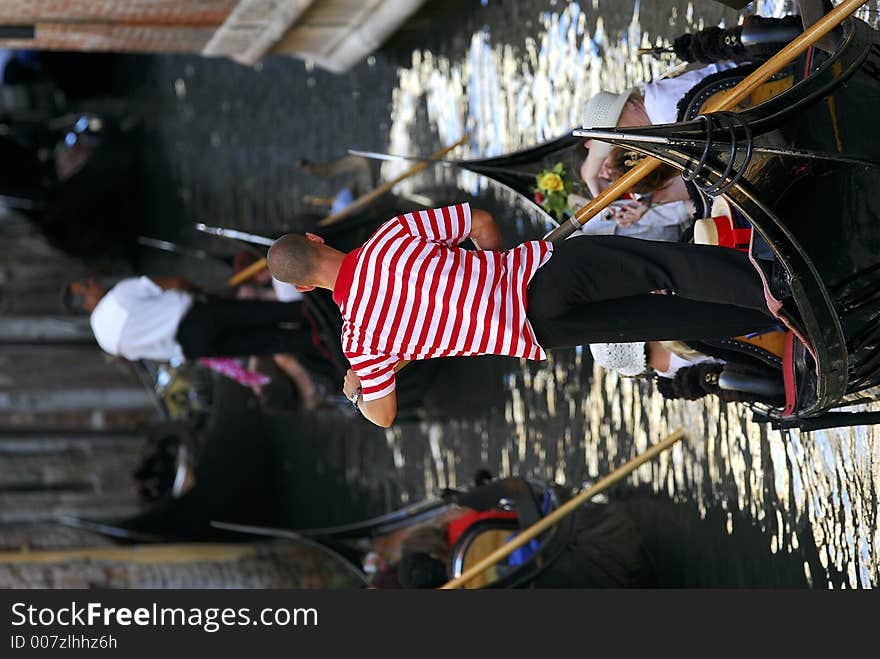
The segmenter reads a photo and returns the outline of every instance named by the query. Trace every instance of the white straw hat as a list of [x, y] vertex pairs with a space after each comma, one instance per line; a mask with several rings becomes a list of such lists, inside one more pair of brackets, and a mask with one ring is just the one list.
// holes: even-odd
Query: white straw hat
[[643, 374], [647, 369], [645, 342], [629, 342], [625, 343], [596, 343], [590, 345], [590, 350], [596, 363], [607, 370], [615, 371], [624, 376], [634, 377]]
[[[630, 96], [636, 88], [632, 87], [618, 94], [602, 91], [596, 94], [587, 102], [584, 113], [583, 128], [615, 128], [625, 105]], [[586, 181], [589, 185], [591, 179], [597, 178], [601, 165], [612, 149], [612, 144], [593, 140], [586, 159]], [[597, 190], [593, 190], [593, 194], [597, 194]]]

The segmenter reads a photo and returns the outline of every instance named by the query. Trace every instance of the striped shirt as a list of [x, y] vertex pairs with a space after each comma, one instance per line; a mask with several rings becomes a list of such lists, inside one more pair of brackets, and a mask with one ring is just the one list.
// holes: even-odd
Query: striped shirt
[[552, 244], [544, 241], [530, 241], [505, 252], [465, 250], [456, 246], [469, 236], [471, 229], [470, 207], [467, 203], [401, 215], [385, 222], [362, 247], [346, 256], [335, 283], [333, 296], [343, 315], [342, 349], [360, 379], [364, 401], [374, 400], [390, 394], [395, 387], [394, 367], [399, 361], [470, 355], [491, 354], [538, 359], [547, 358], [526, 316], [526, 289], [533, 275], [551, 256]]

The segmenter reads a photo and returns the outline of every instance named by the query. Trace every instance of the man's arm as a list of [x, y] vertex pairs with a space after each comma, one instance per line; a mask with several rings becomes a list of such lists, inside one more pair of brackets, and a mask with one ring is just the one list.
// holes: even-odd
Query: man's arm
[[471, 209], [471, 229], [469, 237], [478, 249], [487, 250], [500, 250], [503, 246], [503, 240], [500, 232], [492, 216], [483, 210]]
[[471, 224], [471, 211], [468, 203], [460, 203], [455, 205], [403, 214], [392, 220], [400, 223], [406, 232], [415, 237], [452, 247], [467, 239]]
[[391, 426], [396, 417], [397, 406], [396, 399], [396, 390], [381, 398], [369, 401], [365, 401], [361, 398], [358, 403], [358, 408], [365, 417], [373, 423], [381, 427], [387, 428]]
[[[392, 390], [389, 394], [377, 399], [365, 401], [360, 393], [361, 387], [360, 379], [350, 368], [345, 377], [343, 388], [344, 394], [353, 401], [363, 416], [376, 425], [387, 428], [391, 426], [396, 416], [397, 407], [396, 398], [396, 390]], [[357, 391], [357, 398], [353, 398]]]
[[409, 213], [399, 216], [391, 221], [398, 221], [409, 234], [423, 239], [453, 247], [470, 238], [480, 249], [497, 250], [502, 248], [502, 238], [494, 221], [489, 213], [471, 208], [467, 202], [441, 208]]

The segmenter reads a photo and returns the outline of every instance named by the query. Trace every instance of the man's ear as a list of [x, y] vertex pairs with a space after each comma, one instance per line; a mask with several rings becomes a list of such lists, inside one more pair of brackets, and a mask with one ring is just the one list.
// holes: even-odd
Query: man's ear
[[306, 231], [305, 236], [307, 240], [320, 244], [324, 244], [325, 242], [323, 238], [317, 235], [307, 232]]

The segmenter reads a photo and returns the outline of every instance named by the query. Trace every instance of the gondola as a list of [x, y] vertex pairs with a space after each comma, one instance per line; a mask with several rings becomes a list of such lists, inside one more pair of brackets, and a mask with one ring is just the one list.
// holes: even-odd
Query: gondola
[[[442, 529], [452, 520], [465, 518], [455, 541], [448, 549], [446, 577], [456, 578], [486, 550], [485, 543], [496, 545], [568, 501], [574, 493], [571, 488], [515, 477], [483, 481], [470, 488], [458, 490], [448, 488], [423, 501], [375, 518], [341, 526], [315, 529], [291, 530], [214, 522], [215, 528], [252, 536], [264, 536], [310, 543], [322, 547], [323, 552], [349, 564], [347, 569], [364, 569], [364, 561], [379, 541], [426, 528]], [[484, 589], [568, 587], [632, 587], [656, 585], [651, 562], [646, 558], [642, 540], [630, 515], [620, 507], [602, 499], [582, 506], [574, 513], [553, 526], [529, 547], [528, 551], [497, 567], [491, 576], [472, 586]], [[364, 574], [364, 582], [383, 588], [381, 580]], [[405, 581], [392, 587], [430, 587], [409, 585]], [[534, 502], [533, 511], [528, 514], [529, 500]]]
[[[471, 589], [715, 587], [754, 586], [808, 587], [803, 569], [804, 561], [819, 564], [816, 548], [808, 541], [794, 554], [767, 552], [765, 533], [735, 512], [737, 533], [734, 542], [728, 530], [729, 512], [721, 509], [699, 513], [694, 502], [675, 502], [644, 489], [629, 489], [611, 498], [595, 497], [576, 506], [567, 516], [561, 517], [539, 536], [466, 585]], [[216, 522], [214, 526], [247, 538], [269, 537], [310, 544], [330, 559], [340, 576], [361, 573], [364, 586], [375, 588], [427, 588], [439, 585], [425, 580], [426, 570], [408, 568], [406, 556], [431, 551], [436, 557], [445, 554], [445, 573], [434, 575], [442, 581], [459, 578], [496, 547], [505, 547], [515, 534], [536, 521], [545, 519], [579, 495], [574, 489], [532, 479], [511, 477], [502, 479], [485, 479], [461, 490], [445, 489], [425, 500], [369, 520], [328, 528], [296, 531]], [[375, 550], [383, 552], [390, 564], [377, 566]], [[755, 547], [755, 551], [743, 552], [743, 546]]]
[[[819, 566], [819, 553], [808, 538], [796, 552], [766, 552], [766, 534], [734, 510], [736, 538], [733, 542], [728, 527], [732, 513], [721, 508], [700, 513], [695, 502], [676, 502], [646, 489], [629, 489], [611, 498], [592, 496], [587, 502], [575, 489], [539, 480], [514, 477], [495, 479], [481, 471], [474, 485], [460, 489], [444, 489], [422, 501], [367, 520], [326, 528], [292, 529], [227, 522], [221, 518], [212, 521], [211, 541], [231, 547], [244, 541], [262, 553], [277, 551], [288, 559], [317, 570], [322, 587], [336, 589], [390, 588], [427, 588], [438, 584], [415, 583], [401, 571], [405, 556], [423, 552], [440, 539], [445, 569], [440, 579], [459, 578], [490, 551], [507, 545], [515, 534], [536, 521], [553, 516], [562, 506], [576, 504], [569, 514], [556, 520], [522, 550], [467, 585], [476, 589], [702, 587], [765, 586], [811, 586], [803, 571], [804, 561]], [[59, 515], [54, 523], [102, 535], [121, 549], [192, 542], [188, 535], [142, 530], [129, 519], [112, 524]], [[376, 561], [377, 551], [385, 554], [386, 566]], [[742, 551], [747, 544], [756, 551]]]

